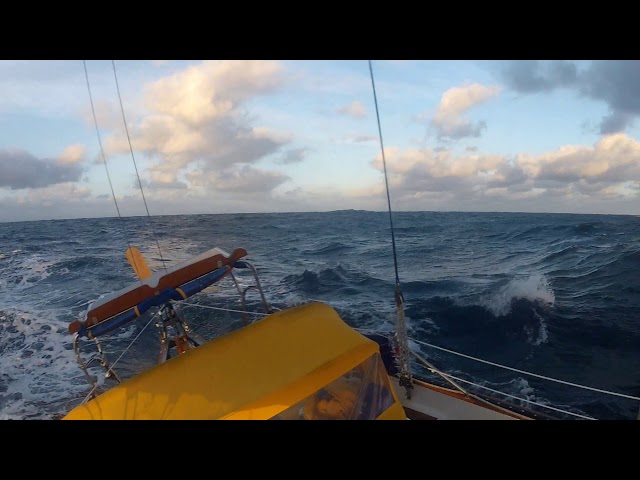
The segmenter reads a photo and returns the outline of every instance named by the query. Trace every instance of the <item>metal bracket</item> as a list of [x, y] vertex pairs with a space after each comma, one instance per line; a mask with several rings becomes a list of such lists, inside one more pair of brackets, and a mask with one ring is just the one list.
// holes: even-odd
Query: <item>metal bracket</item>
[[75, 355], [80, 367], [84, 374], [89, 384], [92, 388], [91, 393], [85, 400], [86, 401], [93, 398], [98, 395], [101, 391], [97, 383], [97, 378], [90, 375], [88, 369], [90, 367], [95, 363], [99, 363], [106, 371], [105, 378], [114, 380], [118, 383], [122, 383], [116, 372], [111, 367], [108, 362], [106, 355], [103, 351], [100, 343], [96, 337], [94, 339], [98, 353], [93, 355], [86, 362], [82, 359], [80, 351], [81, 346], [79, 341], [80, 337], [78, 334], [74, 334], [73, 346]]

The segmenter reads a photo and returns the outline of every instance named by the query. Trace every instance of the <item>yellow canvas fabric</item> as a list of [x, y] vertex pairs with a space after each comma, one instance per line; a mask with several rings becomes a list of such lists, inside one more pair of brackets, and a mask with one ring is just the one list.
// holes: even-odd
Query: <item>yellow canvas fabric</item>
[[[344, 323], [334, 309], [321, 303], [311, 303], [273, 314], [248, 326], [185, 353], [120, 384], [87, 403], [72, 410], [64, 419], [268, 419], [330, 382], [379, 351], [378, 345], [360, 334]], [[398, 411], [399, 403], [388, 410], [383, 417]]]

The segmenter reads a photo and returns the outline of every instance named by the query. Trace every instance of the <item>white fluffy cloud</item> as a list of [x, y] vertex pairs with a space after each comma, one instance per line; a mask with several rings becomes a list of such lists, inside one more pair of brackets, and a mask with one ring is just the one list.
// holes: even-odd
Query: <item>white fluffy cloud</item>
[[85, 158], [86, 154], [86, 146], [79, 144], [75, 144], [69, 146], [64, 149], [62, 153], [58, 157], [58, 163], [65, 165], [69, 165], [78, 163], [82, 162]]
[[[419, 172], [432, 178], [453, 177], [473, 177], [483, 173], [489, 174], [504, 163], [504, 157], [493, 155], [480, 155], [476, 154], [457, 157], [449, 150], [433, 150], [429, 149], [419, 150], [404, 150], [391, 148], [385, 150], [388, 172], [392, 174], [405, 174]], [[372, 166], [381, 171], [383, 168], [381, 155], [378, 155]]]
[[[392, 187], [404, 205], [416, 200], [437, 200], [437, 205], [442, 208], [442, 201], [446, 199], [457, 208], [474, 210], [491, 203], [490, 199], [500, 199], [504, 206], [506, 201], [525, 201], [553, 196], [558, 205], [569, 205], [569, 201], [586, 197], [593, 201], [600, 200], [623, 199], [637, 194], [637, 189], [640, 184], [640, 142], [623, 134], [603, 136], [594, 146], [563, 146], [557, 150], [539, 155], [520, 154], [513, 158], [497, 155], [469, 154], [455, 155], [449, 150], [402, 150], [390, 148], [386, 150], [387, 167]], [[382, 172], [382, 163], [380, 154], [371, 166]], [[420, 207], [426, 208], [428, 202]]]
[[221, 117], [234, 109], [243, 101], [256, 95], [270, 92], [282, 85], [282, 67], [278, 62], [264, 61], [208, 61], [152, 83], [146, 88], [146, 104], [149, 110], [172, 116], [178, 121], [183, 121], [193, 125], [201, 125], [212, 119]]
[[[154, 159], [155, 163], [146, 173], [155, 186], [175, 186], [182, 180], [212, 181], [221, 176], [234, 176], [240, 166], [253, 164], [265, 157], [278, 151], [290, 141], [290, 136], [251, 124], [242, 108], [244, 103], [255, 96], [267, 94], [279, 88], [284, 81], [282, 64], [272, 61], [207, 61], [149, 84], [145, 89], [145, 103], [148, 113], [136, 121], [131, 122], [130, 132], [134, 150]], [[109, 154], [128, 153], [128, 142], [123, 132], [115, 132], [105, 141]], [[261, 172], [266, 185], [273, 185], [274, 172], [259, 170], [251, 170], [253, 182]]]
[[602, 137], [593, 147], [579, 146], [564, 146], [554, 152], [538, 156], [520, 155], [516, 158], [516, 163], [528, 177], [540, 180], [548, 180], [566, 183], [581, 181], [591, 183], [600, 182], [615, 183], [629, 180], [640, 181], [640, 143], [624, 134], [615, 134]]
[[446, 91], [443, 95], [432, 120], [432, 124], [436, 129], [440, 138], [450, 138], [454, 139], [466, 137], [478, 137], [486, 126], [485, 122], [480, 122], [474, 123], [464, 118], [463, 114], [474, 106], [484, 102], [499, 94], [499, 88], [494, 86], [490, 87], [475, 83], [452, 88]]

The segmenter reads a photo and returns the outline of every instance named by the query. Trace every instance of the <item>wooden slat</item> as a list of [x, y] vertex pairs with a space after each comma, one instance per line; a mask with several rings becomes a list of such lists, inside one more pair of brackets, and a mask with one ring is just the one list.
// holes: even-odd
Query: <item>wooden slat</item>
[[125, 256], [136, 274], [141, 281], [153, 275], [145, 260], [140, 251], [137, 247], [129, 247], [125, 252]]

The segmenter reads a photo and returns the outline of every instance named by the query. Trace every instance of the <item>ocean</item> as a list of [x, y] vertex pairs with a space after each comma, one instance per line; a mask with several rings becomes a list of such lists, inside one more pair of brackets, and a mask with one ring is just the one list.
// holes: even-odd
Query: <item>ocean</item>
[[[423, 342], [521, 370], [631, 396], [640, 396], [640, 219], [634, 216], [557, 214], [431, 212], [394, 212], [399, 275], [405, 302], [410, 345], [442, 371], [495, 390], [580, 415], [602, 419], [636, 419], [640, 402], [560, 384], [480, 363], [426, 346]], [[90, 301], [136, 281], [123, 253], [129, 245], [138, 246], [154, 271], [162, 268], [160, 253], [169, 266], [216, 246], [228, 251], [244, 246], [258, 271], [268, 302], [281, 309], [309, 301], [323, 301], [334, 307], [348, 324], [360, 329], [393, 332], [395, 317], [394, 294], [395, 277], [387, 212], [339, 211], [322, 213], [228, 214], [57, 220], [0, 224], [0, 419], [52, 419], [62, 417], [91, 391], [74, 357], [68, 324], [82, 315]], [[155, 364], [158, 350], [158, 333], [147, 315], [104, 338], [105, 351], [121, 377], [127, 378]], [[184, 305], [183, 310], [192, 327], [205, 338], [213, 338], [244, 325], [240, 314]], [[237, 310], [241, 303], [230, 278], [191, 298], [188, 302]], [[255, 290], [248, 290], [248, 310], [260, 312], [261, 302]], [[240, 273], [240, 282], [249, 286], [251, 277]]]

